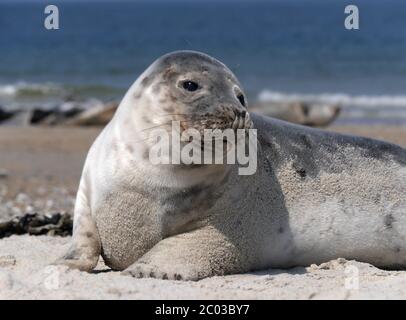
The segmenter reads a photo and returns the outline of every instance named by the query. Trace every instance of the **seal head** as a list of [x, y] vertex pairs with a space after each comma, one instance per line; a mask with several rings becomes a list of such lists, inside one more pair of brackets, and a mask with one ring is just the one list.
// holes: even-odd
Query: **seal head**
[[139, 118], [136, 124], [136, 128], [154, 128], [158, 126], [169, 126], [173, 120], [180, 121], [182, 131], [192, 127], [203, 133], [203, 129], [249, 128], [252, 124], [247, 108], [247, 100], [241, 85], [233, 73], [221, 62], [205, 54], [192, 51], [177, 51], [163, 56], [157, 60], [142, 74], [129, 91], [133, 95], [125, 97], [125, 112], [128, 117], [128, 111], [133, 111], [137, 113], [135, 119]]

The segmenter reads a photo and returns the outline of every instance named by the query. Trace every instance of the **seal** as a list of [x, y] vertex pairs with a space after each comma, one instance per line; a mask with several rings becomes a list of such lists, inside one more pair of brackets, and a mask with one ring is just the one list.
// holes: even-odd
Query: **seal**
[[[381, 267], [406, 267], [406, 150], [396, 145], [371, 139], [323, 131], [249, 113], [244, 92], [236, 77], [224, 64], [204, 54], [190, 51], [180, 51], [165, 55], [156, 61], [138, 78], [125, 95], [113, 118], [92, 145], [85, 163], [75, 206], [72, 244], [66, 255], [57, 262], [88, 272], [95, 267], [101, 254], [106, 264], [114, 270], [125, 270], [123, 274], [141, 277], [182, 280], [196, 280], [211, 276], [240, 273], [267, 268], [284, 268], [322, 262], [339, 257], [368, 262]], [[178, 119], [183, 129], [194, 128], [199, 131], [209, 128], [257, 129], [257, 171], [251, 175], [239, 175], [237, 165], [220, 164], [206, 165], [152, 165], [148, 156], [152, 143], [145, 133], [156, 127], [169, 131], [169, 124]]]
[[250, 112], [258, 113], [270, 117], [294, 123], [314, 127], [325, 127], [332, 123], [340, 115], [341, 109], [340, 105], [318, 104], [314, 104], [299, 101], [290, 103], [276, 102], [260, 102], [250, 108]]

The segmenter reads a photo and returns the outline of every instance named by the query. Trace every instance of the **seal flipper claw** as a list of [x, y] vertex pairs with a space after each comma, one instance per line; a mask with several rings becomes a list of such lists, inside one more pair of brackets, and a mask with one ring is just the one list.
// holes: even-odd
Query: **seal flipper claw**
[[[170, 265], [158, 265], [144, 263], [140, 262], [141, 263], [135, 263], [121, 273], [122, 275], [131, 276], [135, 278], [152, 278], [166, 280], [175, 280], [192, 281], [196, 281], [200, 279], [199, 274], [193, 270], [188, 268], [187, 266], [182, 268], [181, 266], [177, 265], [176, 266]], [[178, 270], [179, 267], [183, 269]]]
[[[242, 264], [237, 251], [232, 249], [233, 248], [222, 235], [210, 228], [203, 228], [192, 232], [170, 237], [162, 240], [157, 244], [148, 252], [132, 265], [122, 272], [122, 275], [128, 275], [138, 278], [150, 277], [161, 279], [191, 281], [196, 281], [211, 276], [217, 276], [231, 273], [244, 272], [250, 269], [247, 265]], [[229, 250], [223, 250], [226, 246]]]

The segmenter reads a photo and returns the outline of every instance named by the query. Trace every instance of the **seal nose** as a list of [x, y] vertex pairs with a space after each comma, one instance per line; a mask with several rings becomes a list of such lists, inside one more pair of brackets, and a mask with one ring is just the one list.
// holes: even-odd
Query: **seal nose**
[[245, 118], [245, 117], [247, 113], [245, 110], [235, 110], [234, 112], [237, 117], [240, 117]]

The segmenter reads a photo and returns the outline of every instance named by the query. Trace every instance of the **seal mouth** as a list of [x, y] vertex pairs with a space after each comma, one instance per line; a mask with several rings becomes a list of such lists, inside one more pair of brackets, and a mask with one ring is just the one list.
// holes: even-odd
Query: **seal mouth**
[[215, 114], [207, 114], [200, 116], [187, 119], [173, 119], [173, 121], [180, 121], [181, 130], [185, 131], [189, 129], [193, 129], [198, 130], [202, 135], [204, 132], [204, 130], [224, 130], [231, 129], [235, 131], [238, 129], [249, 129], [253, 128], [253, 124], [249, 112], [245, 111], [234, 112], [227, 115], [220, 116]]
[[[244, 110], [242, 111], [238, 111], [223, 113], [221, 114], [209, 113], [197, 115], [179, 114], [167, 114], [170, 118], [153, 126], [140, 130], [147, 132], [158, 128], [167, 130], [170, 134], [176, 121], [179, 124], [180, 135], [191, 130], [197, 131], [200, 136], [203, 137], [207, 134], [207, 130], [217, 131], [215, 134], [217, 135], [219, 130], [224, 132], [227, 130], [233, 130], [236, 134], [238, 130], [248, 130], [253, 128], [253, 123], [248, 112]], [[186, 136], [194, 135], [195, 133], [191, 134], [186, 134]]]
[[[231, 137], [227, 134], [224, 135], [225, 130], [231, 130], [236, 134], [238, 130], [245, 130], [245, 135], [247, 135], [249, 129], [253, 128], [253, 123], [248, 112], [244, 110], [242, 111], [236, 111], [232, 113], [225, 114], [221, 117], [215, 114], [207, 114], [183, 120], [174, 119], [174, 121], [180, 121], [180, 125], [181, 133], [186, 132], [190, 129], [197, 130], [201, 136], [201, 140], [198, 141], [202, 152], [205, 148], [212, 149], [215, 141], [222, 141], [224, 148], [223, 150], [229, 150], [230, 145], [235, 145], [237, 140], [237, 136]], [[220, 132], [215, 132], [213, 136], [206, 137], [206, 130], [214, 130], [212, 131], [220, 130]], [[187, 140], [181, 141], [189, 143], [196, 141], [190, 135]]]

